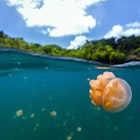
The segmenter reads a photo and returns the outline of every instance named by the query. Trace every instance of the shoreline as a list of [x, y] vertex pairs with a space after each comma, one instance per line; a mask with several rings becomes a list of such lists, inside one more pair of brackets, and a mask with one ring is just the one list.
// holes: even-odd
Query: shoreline
[[95, 65], [97, 65], [97, 67], [102, 67], [99, 69], [102, 69], [104, 67], [108, 68], [110, 67], [114, 68], [117, 67], [117, 68], [121, 67], [140, 66], [140, 61], [130, 61], [125, 63], [119, 64], [108, 64], [97, 61], [88, 60], [84, 59], [71, 57], [59, 56], [53, 56], [45, 54], [30, 52], [23, 50], [16, 49], [14, 48], [2, 47], [1, 46], [0, 51], [9, 52], [7, 51], [11, 52], [15, 52], [20, 53], [27, 55], [31, 55], [32, 56], [45, 58], [56, 59], [63, 60], [68, 61], [66, 60], [70, 61], [74, 61], [88, 63], [92, 64], [93, 63]]
[[66, 59], [74, 59], [78, 61], [80, 60], [81, 61], [96, 62], [108, 65], [114, 65], [128, 63], [132, 61], [140, 61], [140, 36], [134, 36], [134, 35], [127, 37], [123, 37], [117, 40], [114, 38], [106, 39], [102, 39], [94, 41], [88, 41], [80, 47], [76, 49], [71, 49], [63, 48], [60, 46], [53, 44], [47, 45], [43, 45], [36, 43], [31, 43], [27, 42], [22, 38], [12, 38], [7, 35], [2, 31], [0, 33], [1, 34], [0, 39], [0, 48], [14, 49], [20, 51], [24, 51], [29, 53], [33, 53], [37, 55], [43, 55], [60, 58], [62, 57]]

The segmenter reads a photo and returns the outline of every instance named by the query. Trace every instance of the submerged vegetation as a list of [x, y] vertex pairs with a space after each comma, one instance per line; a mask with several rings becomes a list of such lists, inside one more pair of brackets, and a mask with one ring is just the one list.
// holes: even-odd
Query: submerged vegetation
[[42, 46], [41, 44], [35, 43], [30, 43], [26, 42], [23, 38], [14, 38], [10, 37], [7, 35], [2, 31], [0, 31], [0, 48], [12, 48], [29, 52], [39, 53], [41, 54], [45, 54], [53, 56], [61, 56], [78, 58], [95, 61], [97, 61], [109, 64], [120, 64], [125, 62], [134, 61], [140, 61], [140, 36], [137, 37], [133, 35], [129, 37], [122, 37], [119, 39], [112, 38], [108, 39], [103, 39], [95, 41], [88, 41], [81, 47], [75, 50], [76, 49], [71, 49], [71, 50], [64, 48], [61, 47], [57, 45], [46, 45]]

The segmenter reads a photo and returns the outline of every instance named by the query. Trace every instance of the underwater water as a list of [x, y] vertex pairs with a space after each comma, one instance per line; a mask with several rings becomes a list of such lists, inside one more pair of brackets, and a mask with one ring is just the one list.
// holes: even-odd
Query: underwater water
[[[133, 63], [126, 65], [121, 65], [108, 67], [98, 63], [94, 63], [67, 58], [42, 56], [34, 54], [25, 53], [13, 50], [1, 49], [0, 52], [0, 140], [72, 140], [140, 140], [140, 100], [140, 65]], [[101, 107], [93, 106], [89, 97], [89, 79], [96, 79], [97, 76], [105, 71], [113, 72], [116, 76], [124, 79], [128, 82], [132, 89], [132, 100], [128, 107], [124, 111], [117, 113], [111, 113], [107, 112]]]

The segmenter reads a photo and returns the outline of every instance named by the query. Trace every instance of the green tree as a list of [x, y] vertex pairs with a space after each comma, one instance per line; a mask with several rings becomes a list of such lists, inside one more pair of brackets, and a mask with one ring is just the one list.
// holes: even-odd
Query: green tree
[[125, 57], [126, 57], [124, 53], [118, 52], [112, 51], [114, 52], [111, 52], [109, 59], [110, 59], [110, 63], [113, 64], [120, 64], [125, 62]]

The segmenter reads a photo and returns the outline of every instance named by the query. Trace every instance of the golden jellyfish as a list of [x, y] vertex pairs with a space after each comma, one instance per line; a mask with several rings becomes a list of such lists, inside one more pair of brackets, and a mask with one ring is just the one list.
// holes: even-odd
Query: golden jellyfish
[[80, 132], [82, 131], [82, 128], [81, 127], [77, 127], [77, 131]]
[[16, 112], [16, 116], [19, 117], [23, 116], [23, 110], [19, 109], [21, 110], [17, 110]]
[[103, 106], [104, 109], [109, 112], [119, 112], [125, 109], [129, 104], [131, 100], [132, 96], [132, 92], [130, 87], [128, 83], [124, 80], [120, 78], [118, 78], [111, 72], [104, 72], [103, 74], [99, 75], [98, 75], [96, 80], [90, 80], [89, 83], [91, 88], [89, 92], [90, 93], [90, 97], [92, 101], [93, 104], [97, 106]]
[[45, 112], [46, 110], [46, 108], [44, 106], [41, 110], [43, 111], [41, 112]]
[[72, 140], [72, 136], [67, 136], [66, 140]]
[[30, 118], [34, 118], [35, 116], [35, 114], [33, 112], [30, 116]]
[[57, 115], [56, 111], [51, 111], [50, 114], [51, 117], [55, 117]]

